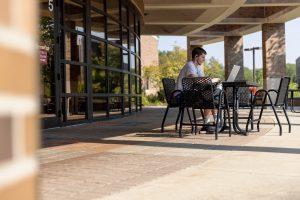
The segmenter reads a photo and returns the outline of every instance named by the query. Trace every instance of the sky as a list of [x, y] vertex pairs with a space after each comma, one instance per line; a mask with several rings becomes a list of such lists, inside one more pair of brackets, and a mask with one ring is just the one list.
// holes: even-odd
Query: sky
[[[293, 20], [289, 21], [285, 23], [286, 47], [286, 63], [290, 63], [295, 64], [296, 60], [300, 55], [300, 17]], [[182, 36], [159, 36], [159, 43], [158, 47], [160, 51], [171, 51], [175, 44], [185, 49], [187, 48], [187, 44], [186, 37]], [[213, 56], [217, 59], [224, 65], [224, 42], [213, 43], [215, 44], [204, 45], [204, 48], [207, 52], [207, 61]], [[244, 35], [243, 39], [243, 43], [244, 49], [247, 48], [258, 47], [262, 47], [262, 40], [261, 31], [246, 35]], [[249, 67], [247, 68], [252, 68], [253, 64], [252, 57], [252, 51], [244, 51], [244, 66]], [[255, 68], [262, 68], [262, 50], [255, 50]]]

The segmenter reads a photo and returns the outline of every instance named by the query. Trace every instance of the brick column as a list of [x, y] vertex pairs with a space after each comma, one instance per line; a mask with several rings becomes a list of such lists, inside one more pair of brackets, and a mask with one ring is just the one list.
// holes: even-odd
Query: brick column
[[234, 65], [239, 65], [241, 68], [237, 77], [236, 80], [244, 80], [243, 58], [243, 37], [241, 36], [225, 36], [224, 39], [224, 49], [225, 57], [224, 55], [225, 63], [225, 79], [227, 79]]
[[286, 60], [285, 58], [286, 54], [285, 47], [285, 23], [279, 23], [277, 24], [262, 24], [262, 42], [263, 64], [263, 78], [264, 88], [267, 89], [271, 88], [273, 84], [274, 85], [272, 80], [278, 80], [277, 78], [281, 77], [285, 75]]
[[192, 48], [190, 44], [190, 39], [191, 38], [187, 37], [187, 60], [191, 60], [192, 56]]
[[36, 193], [37, 193], [36, 181], [38, 165], [37, 163], [36, 152], [39, 142], [39, 87], [40, 83], [39, 76], [39, 68], [37, 62], [37, 50], [38, 45], [36, 40], [38, 35], [37, 31], [38, 27], [38, 2], [34, 0], [1, 0], [0, 3], [0, 98], [0, 193], [0, 199], [23, 199], [30, 200], [37, 199]]

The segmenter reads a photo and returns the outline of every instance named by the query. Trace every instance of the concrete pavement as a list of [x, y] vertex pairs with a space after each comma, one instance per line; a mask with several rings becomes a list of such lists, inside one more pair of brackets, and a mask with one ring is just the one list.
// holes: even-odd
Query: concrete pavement
[[[113, 120], [43, 131], [43, 147], [39, 152], [41, 167], [39, 179], [40, 186], [39, 197], [44, 200], [53, 199], [162, 199], [298, 199], [300, 195], [300, 169], [300, 133], [300, 114], [289, 113], [292, 124], [292, 133], [287, 133], [287, 125], [283, 125], [283, 136], [279, 136], [278, 126], [273, 123], [274, 118], [272, 112], [266, 111], [260, 133], [254, 132], [248, 136], [234, 135], [230, 138], [227, 133], [220, 135], [219, 140], [214, 140], [214, 135], [204, 134], [192, 135], [187, 133], [184, 138], [179, 138], [172, 125], [176, 116], [176, 110], [171, 111], [165, 133], [160, 133], [160, 124], [163, 116], [164, 108], [155, 108], [145, 108], [143, 112], [137, 113], [126, 117]], [[281, 120], [284, 114], [280, 114]], [[189, 127], [185, 131], [189, 133]]]

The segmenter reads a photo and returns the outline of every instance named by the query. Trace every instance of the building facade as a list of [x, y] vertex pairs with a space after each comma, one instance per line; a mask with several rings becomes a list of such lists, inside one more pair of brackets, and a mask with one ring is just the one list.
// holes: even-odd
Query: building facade
[[128, 114], [141, 109], [141, 78], [140, 37], [141, 16], [136, 6], [130, 0], [76, 0], [50, 1], [40, 1], [40, 40], [41, 106], [43, 127], [51, 127], [86, 122]]

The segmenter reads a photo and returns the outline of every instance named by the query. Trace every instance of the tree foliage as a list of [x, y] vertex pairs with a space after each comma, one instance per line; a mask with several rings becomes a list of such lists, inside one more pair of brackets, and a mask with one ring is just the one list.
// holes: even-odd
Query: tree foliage
[[174, 46], [173, 51], [165, 51], [159, 52], [159, 61], [160, 69], [162, 77], [165, 77], [172, 78], [176, 79], [182, 67], [183, 67], [187, 60], [187, 55], [186, 50], [178, 46]]
[[217, 58], [211, 57], [208, 62], [209, 63], [205, 62], [204, 67], [204, 71], [206, 76], [209, 76], [213, 78], [221, 78], [219, 79], [224, 80], [224, 69], [223, 65], [216, 59]]

